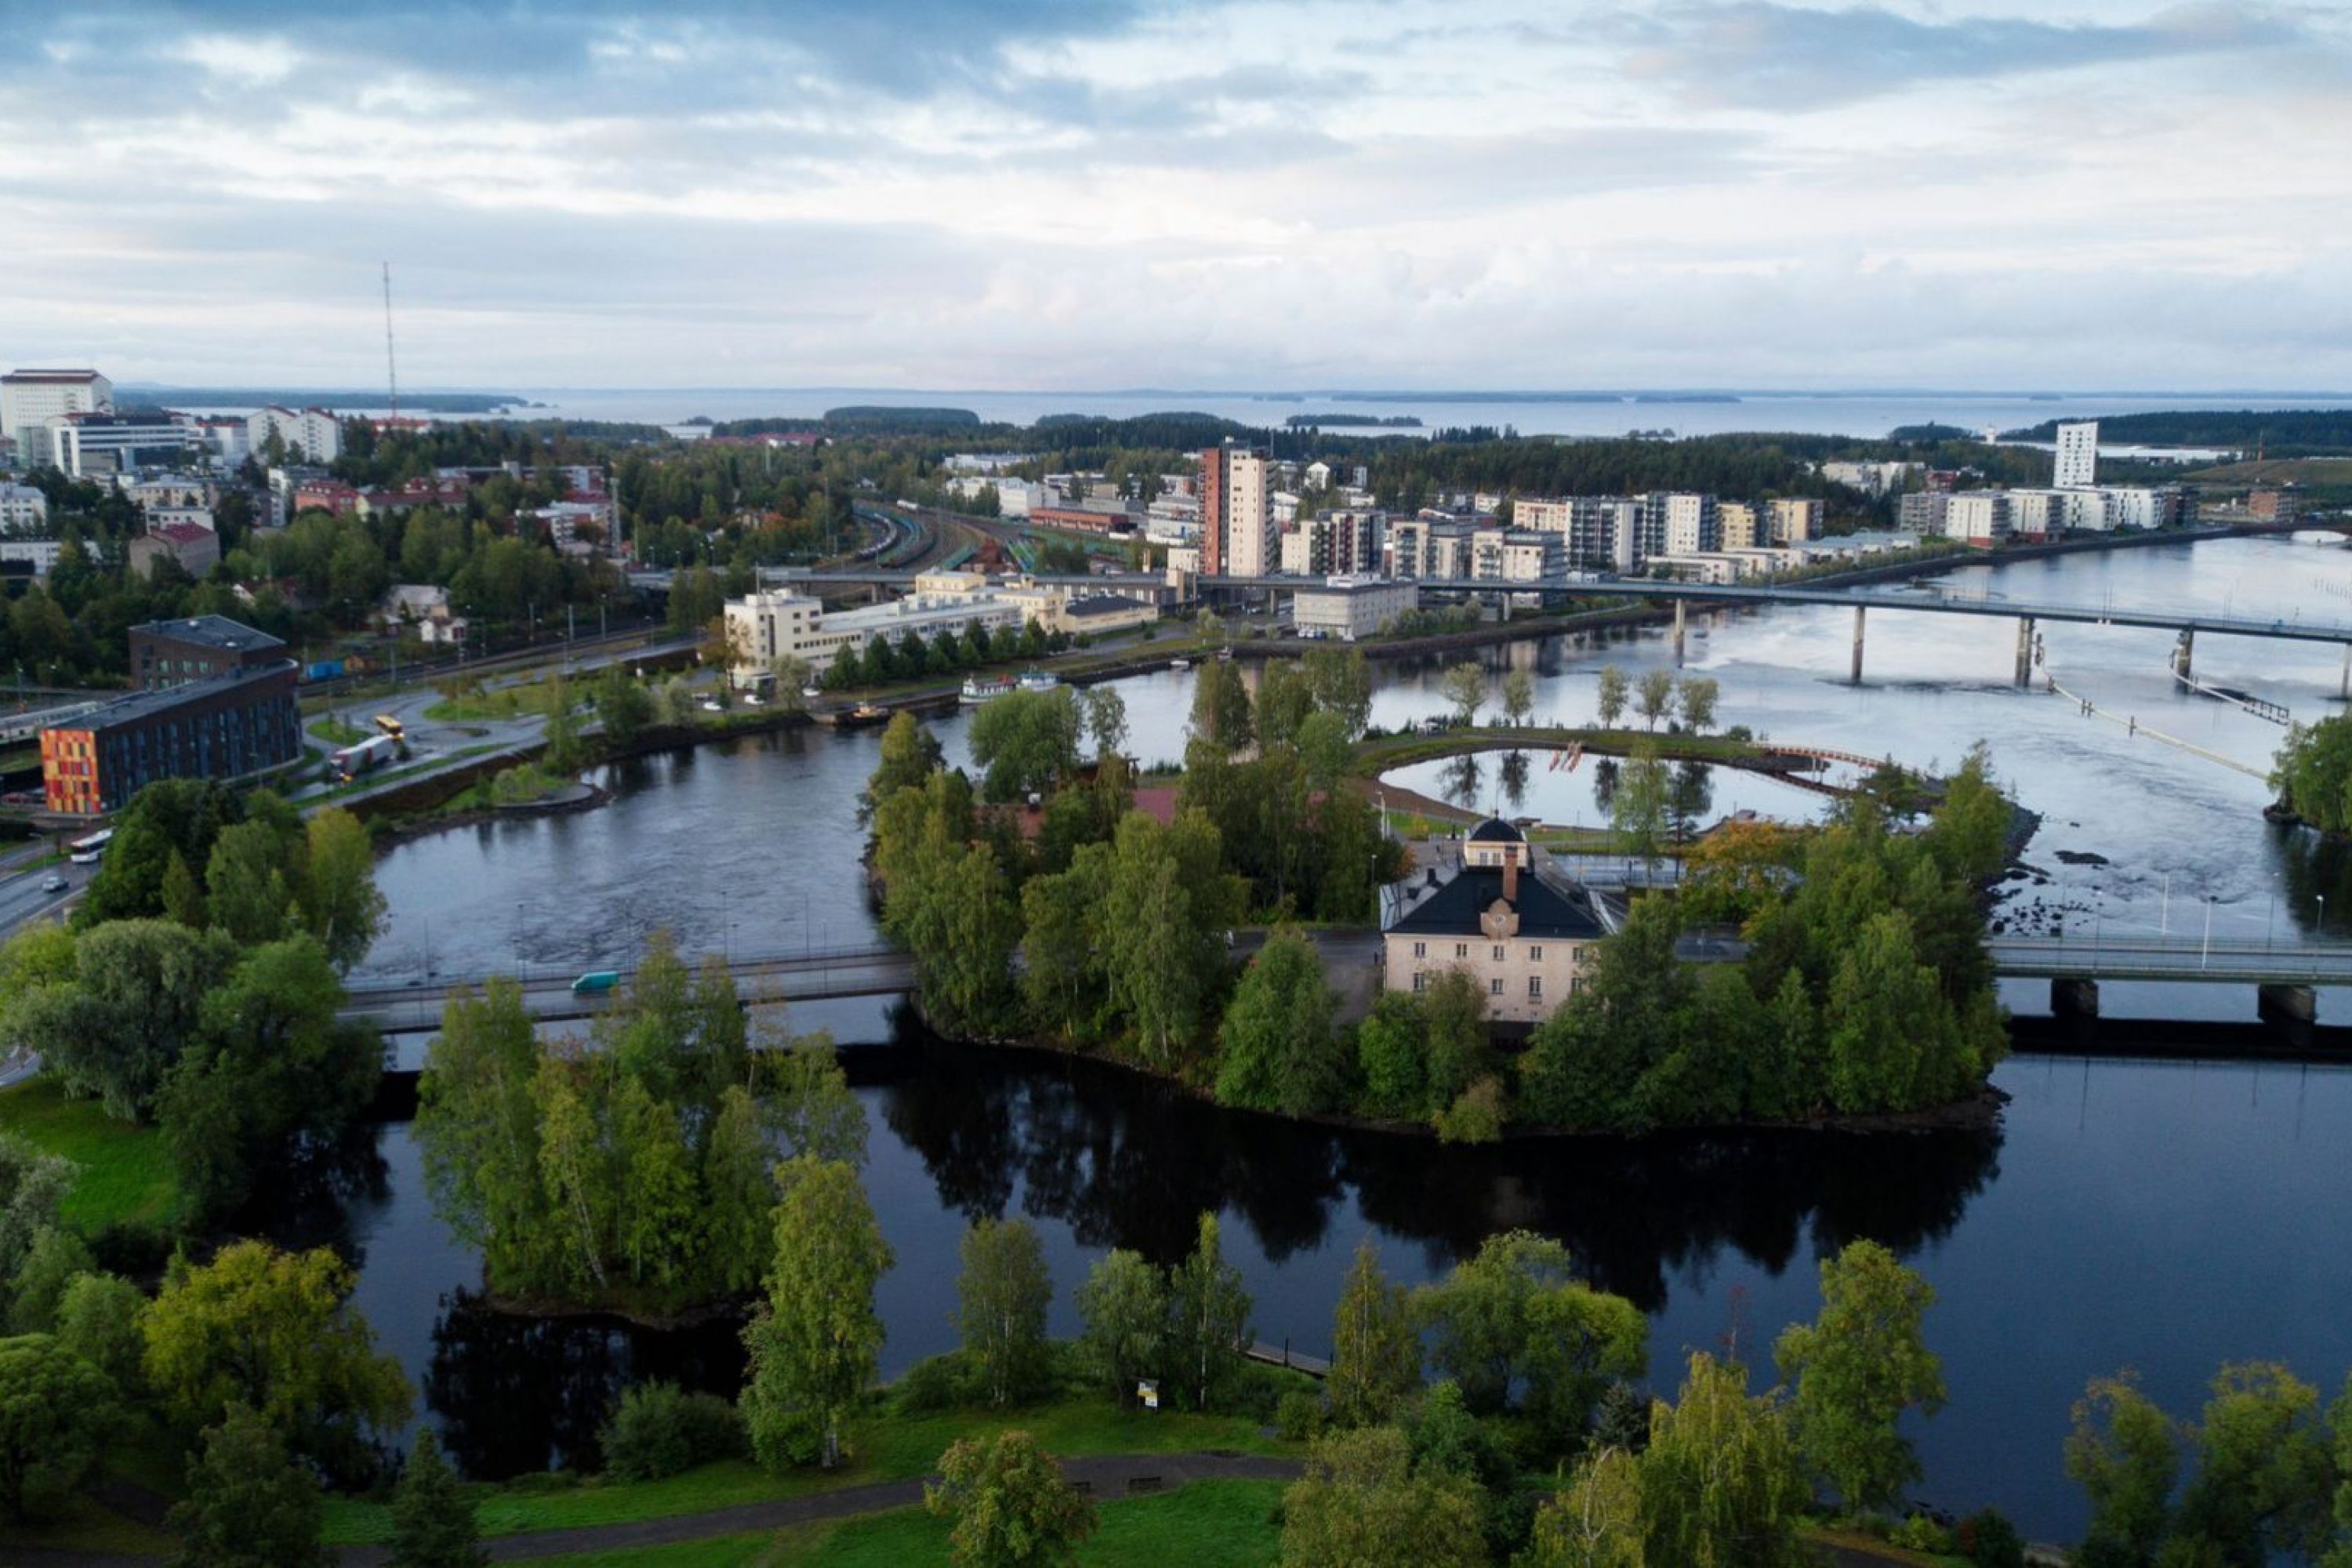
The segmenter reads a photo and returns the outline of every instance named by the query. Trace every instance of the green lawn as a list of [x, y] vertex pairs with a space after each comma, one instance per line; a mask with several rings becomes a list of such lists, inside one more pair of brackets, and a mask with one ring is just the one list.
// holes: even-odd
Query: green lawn
[[45, 1075], [0, 1092], [0, 1126], [47, 1152], [71, 1159], [83, 1168], [62, 1206], [62, 1218], [89, 1232], [120, 1223], [163, 1226], [177, 1223], [185, 1201], [157, 1131], [109, 1119], [96, 1100], [68, 1100], [55, 1076]]
[[[1149, 1563], [1166, 1568], [1267, 1568], [1278, 1556], [1278, 1533], [1271, 1516], [1284, 1488], [1278, 1481], [1224, 1480], [1198, 1482], [1162, 1495], [1103, 1502], [1097, 1532], [1077, 1552], [1077, 1563], [1091, 1568]], [[948, 1563], [948, 1523], [915, 1508], [842, 1521], [830, 1521], [669, 1546], [568, 1555], [542, 1560], [560, 1568], [886, 1568]]]
[[167, 1556], [178, 1543], [171, 1536], [113, 1513], [85, 1497], [75, 1497], [58, 1518], [37, 1525], [0, 1524], [0, 1562], [12, 1561], [11, 1549], [47, 1549], [123, 1555]]
[[308, 724], [307, 732], [314, 738], [327, 744], [337, 747], [350, 746], [368, 738], [374, 731], [344, 721], [331, 714]]
[[[1065, 1456], [1219, 1449], [1278, 1454], [1297, 1449], [1262, 1436], [1256, 1423], [1246, 1417], [1121, 1412], [1101, 1395], [1091, 1394], [1030, 1409], [996, 1414], [958, 1412], [916, 1416], [898, 1415], [885, 1402], [851, 1426], [846, 1439], [852, 1462], [830, 1474], [808, 1469], [773, 1478], [744, 1460], [718, 1463], [657, 1481], [631, 1483], [586, 1479], [574, 1485], [550, 1485], [545, 1478], [527, 1478], [520, 1485], [477, 1489], [478, 1514], [485, 1536], [661, 1518], [871, 1482], [926, 1476], [955, 1439], [1017, 1426], [1031, 1432], [1050, 1453]], [[328, 1499], [325, 1540], [337, 1544], [376, 1543], [390, 1540], [389, 1505], [348, 1498]]]

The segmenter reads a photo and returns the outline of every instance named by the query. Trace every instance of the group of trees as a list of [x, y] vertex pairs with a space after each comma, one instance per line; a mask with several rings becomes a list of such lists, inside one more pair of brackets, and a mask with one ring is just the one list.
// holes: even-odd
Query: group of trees
[[365, 831], [344, 812], [330, 808], [304, 822], [266, 792], [243, 804], [215, 784], [171, 780], [147, 787], [123, 814], [112, 847], [71, 927], [31, 925], [0, 949], [0, 1042], [34, 1050], [71, 1095], [97, 1098], [115, 1120], [157, 1125], [197, 1220], [233, 1211], [265, 1171], [287, 1167], [332, 1145], [372, 1098], [380, 1072], [380, 1046], [372, 1030], [338, 1021], [344, 993], [337, 970], [365, 952], [383, 914]]
[[[1813, 833], [1742, 835], [1738, 842], [1755, 857], [1703, 860], [1681, 902], [1657, 896], [1636, 900], [1621, 931], [1601, 945], [1587, 984], [1538, 1028], [1517, 1067], [1517, 1114], [1545, 1124], [1623, 1128], [1907, 1110], [1948, 1102], [1973, 1091], [2003, 1054], [2004, 1042], [1982, 942], [1986, 888], [2005, 859], [2009, 807], [1989, 779], [1980, 751], [1952, 776], [1929, 827], [1916, 835], [1893, 832], [1874, 802], [1857, 796]], [[1694, 913], [1738, 919], [1751, 948], [1742, 964], [1694, 965], [1677, 959], [1675, 943]]]
[[2352, 832], [2352, 717], [2338, 715], [2291, 727], [2276, 755], [2270, 781], [2283, 810], [2326, 833]]
[[1601, 727], [1615, 728], [1630, 702], [1647, 730], [1654, 731], [1660, 722], [1678, 721], [1691, 733], [1702, 733], [1713, 724], [1720, 688], [1711, 677], [1678, 676], [1663, 668], [1646, 669], [1636, 682], [1616, 665], [1604, 665], [1598, 673], [1596, 712]]
[[821, 1160], [862, 1158], [864, 1113], [843, 1087], [826, 1039], [767, 1039], [754, 1051], [731, 979], [714, 960], [696, 975], [657, 933], [628, 991], [583, 1040], [539, 1041], [516, 984], [494, 980], [481, 995], [452, 996], [420, 1082], [417, 1128], [437, 1211], [460, 1237], [481, 1248], [489, 1286], [502, 1294], [663, 1311], [750, 1293], [759, 1284], [779, 1191], [773, 1170], [779, 1149]]
[[987, 626], [976, 625], [961, 634], [950, 627], [929, 640], [910, 627], [897, 639], [878, 638], [862, 647], [845, 647], [825, 670], [824, 684], [834, 689], [953, 674], [1007, 660], [1041, 658], [1073, 646], [1070, 634], [1062, 631], [1045, 632], [1034, 618], [1017, 630], [1005, 626], [992, 633]]

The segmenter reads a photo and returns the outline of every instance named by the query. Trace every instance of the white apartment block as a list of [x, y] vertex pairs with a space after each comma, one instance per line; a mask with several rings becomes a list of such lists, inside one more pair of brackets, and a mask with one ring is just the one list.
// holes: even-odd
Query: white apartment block
[[1897, 461], [1877, 462], [1829, 461], [1819, 465], [1819, 471], [1829, 480], [1875, 497], [1901, 489], [1918, 464]]
[[54, 570], [62, 549], [62, 542], [54, 538], [14, 537], [0, 535], [0, 565], [30, 563], [33, 577], [45, 580]]
[[1717, 502], [1713, 496], [1693, 493], [1672, 493], [1662, 497], [1663, 535], [1663, 553], [1687, 554], [1711, 552], [1719, 547], [1719, 525]]
[[1418, 607], [1418, 587], [1415, 583], [1337, 575], [1328, 577], [1322, 588], [1301, 587], [1293, 596], [1293, 626], [1302, 637], [1329, 637], [1350, 642], [1385, 630]]
[[2063, 423], [2057, 426], [2053, 489], [2088, 489], [2095, 484], [2098, 426], [2096, 422]]
[[92, 369], [20, 369], [0, 376], [0, 432], [16, 439], [19, 461], [28, 468], [54, 460], [48, 429], [52, 423], [76, 414], [110, 413], [114, 405], [110, 381]]
[[1770, 542], [1778, 544], [1801, 543], [1821, 537], [1823, 525], [1824, 503], [1818, 499], [1781, 498], [1770, 502], [1769, 537]]
[[2005, 491], [1974, 490], [1950, 494], [1945, 512], [1945, 536], [1979, 547], [1990, 547], [2007, 537], [2011, 531], [2010, 498]]
[[2009, 492], [2011, 500], [2011, 524], [2013, 534], [2045, 537], [2065, 532], [2069, 526], [2069, 500], [2067, 492], [2052, 489], [2021, 489]]
[[42, 533], [47, 525], [47, 504], [45, 493], [35, 487], [0, 482], [0, 536]]
[[332, 462], [341, 455], [341, 424], [332, 411], [315, 407], [298, 410], [274, 405], [257, 410], [247, 421], [249, 448], [257, 451], [265, 448], [273, 434], [283, 443], [290, 458], [299, 450], [301, 459], [319, 465]]
[[784, 589], [765, 590], [726, 603], [724, 614], [730, 640], [740, 656], [732, 672], [739, 680], [772, 670], [787, 657], [805, 661], [814, 674], [823, 674], [844, 647], [863, 648], [879, 637], [895, 643], [910, 631], [929, 641], [950, 630], [962, 636], [973, 626], [1018, 628], [1025, 619], [1022, 606], [992, 592], [979, 574], [949, 573], [919, 576], [914, 593], [895, 602], [828, 615], [818, 599]]

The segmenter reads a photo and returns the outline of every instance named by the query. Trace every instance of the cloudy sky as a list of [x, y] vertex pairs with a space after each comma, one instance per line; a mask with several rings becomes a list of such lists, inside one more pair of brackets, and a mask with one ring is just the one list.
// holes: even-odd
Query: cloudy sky
[[2352, 6], [2083, 0], [1805, 5], [1772, 0], [1279, 0], [1243, 5], [1067, 0], [572, 0], [567, 4], [85, 3], [24, 15], [13, 0], [0, 100], [0, 362], [97, 363], [121, 381], [373, 384], [383, 369], [378, 261], [394, 264], [404, 382], [419, 386], [1402, 387], [1844, 386], [2343, 389], [2352, 368]]

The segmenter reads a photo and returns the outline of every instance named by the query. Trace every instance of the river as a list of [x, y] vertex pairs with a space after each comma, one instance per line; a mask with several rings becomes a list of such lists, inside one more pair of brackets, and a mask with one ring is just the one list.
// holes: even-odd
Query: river
[[[1472, 1152], [1223, 1114], [1087, 1066], [948, 1049], [897, 1031], [873, 1005], [803, 1009], [795, 1021], [873, 1047], [849, 1053], [875, 1128], [867, 1186], [900, 1264], [882, 1288], [891, 1371], [949, 1344], [955, 1236], [970, 1214], [1022, 1211], [1039, 1220], [1059, 1284], [1058, 1329], [1086, 1260], [1118, 1244], [1174, 1258], [1198, 1208], [1216, 1207], [1257, 1302], [1258, 1337], [1324, 1352], [1339, 1279], [1358, 1237], [1372, 1235], [1393, 1273], [1416, 1280], [1448, 1267], [1491, 1230], [1523, 1225], [1563, 1237], [1601, 1282], [1653, 1314], [1653, 1377], [1669, 1386], [1684, 1348], [1735, 1342], [1767, 1373], [1770, 1337], [1814, 1310], [1813, 1259], [1856, 1235], [1886, 1241], [1938, 1288], [1929, 1340], [1945, 1359], [1951, 1406], [1919, 1429], [1928, 1496], [1954, 1508], [1996, 1502], [2043, 1540], [2078, 1531], [2083, 1510], [2059, 1471], [2067, 1408], [2087, 1377], [2134, 1365], [2168, 1407], [2188, 1414], [2221, 1360], [2275, 1356], [2328, 1389], [2352, 1366], [2352, 1332], [2336, 1306], [2352, 1292], [2352, 1074], [2334, 1068], [2018, 1058], [1995, 1076], [2012, 1099], [1998, 1134], [1769, 1134], [1562, 1142]], [[1788, 607], [1713, 620], [1688, 663], [1720, 682], [1719, 721], [1792, 742], [1946, 765], [1981, 737], [2000, 777], [2044, 821], [2000, 917], [2027, 929], [2192, 930], [2210, 916], [2216, 938], [2300, 940], [2352, 915], [2352, 866], [2261, 821], [2262, 783], [2011, 685], [2012, 622], [1872, 613], [1864, 683], [1848, 685], [1850, 614]], [[807, 730], [632, 762], [611, 771], [614, 804], [593, 814], [463, 829], [402, 845], [380, 867], [392, 924], [363, 972], [375, 981], [520, 966], [574, 973], [624, 958], [650, 929], [670, 929], [688, 949], [773, 952], [872, 940], [859, 889], [854, 795], [872, 764], [875, 738]], [[579, 1454], [618, 1376], [654, 1369], [724, 1386], [738, 1368], [725, 1333], [651, 1337], [593, 1324], [502, 1324], [457, 1300], [479, 1269], [430, 1216], [407, 1127], [389, 1125], [355, 1196], [312, 1226], [362, 1255], [361, 1302], [471, 1469], [488, 1476]], [[2352, 623], [2352, 558], [2271, 541], [2226, 541], [1966, 569], [1959, 586], [2047, 603], [2196, 605]], [[2103, 705], [2260, 770], [2280, 738], [2277, 727], [2172, 686], [2164, 632], [2048, 626], [2048, 667]], [[2315, 716], [2333, 710], [2339, 665], [2330, 647], [2200, 638], [2198, 672]], [[1598, 666], [1672, 663], [1654, 630], [1591, 645], [1559, 639], [1490, 649], [1488, 662], [1536, 670], [1540, 716], [1571, 723], [1590, 715]], [[1166, 671], [1122, 682], [1138, 753], [1177, 754], [1191, 677]], [[2109, 986], [2108, 1014], [2251, 1019], [2250, 991]], [[1559, 820], [1595, 820], [1590, 773], [1554, 773], [1536, 758], [1517, 809]], [[1391, 727], [1439, 710], [1434, 666], [1381, 666], [1373, 719]], [[1721, 769], [1696, 782], [1710, 810], [1811, 811], [1812, 797]], [[1489, 757], [1471, 796], [1499, 801], [1505, 769]], [[965, 760], [965, 719], [937, 726], [951, 761]], [[1442, 794], [1441, 763], [1395, 777]], [[2017, 985], [2012, 1007], [2045, 1010], [2042, 986]]]

